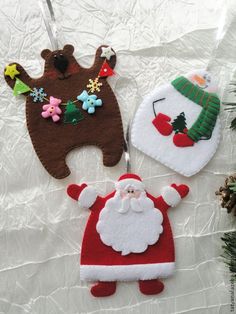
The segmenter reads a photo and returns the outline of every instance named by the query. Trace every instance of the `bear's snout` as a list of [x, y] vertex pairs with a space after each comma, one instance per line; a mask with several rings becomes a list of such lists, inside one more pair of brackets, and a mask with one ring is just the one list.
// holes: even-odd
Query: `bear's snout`
[[63, 74], [63, 78], [65, 78], [65, 73], [67, 69], [69, 64], [69, 60], [68, 59], [64, 54], [61, 53], [59, 54], [54, 55], [54, 62], [53, 62], [56, 69]]

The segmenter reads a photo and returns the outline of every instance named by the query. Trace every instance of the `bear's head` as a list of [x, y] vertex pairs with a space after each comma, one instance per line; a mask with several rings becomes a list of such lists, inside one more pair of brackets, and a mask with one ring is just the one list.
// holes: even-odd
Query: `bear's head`
[[74, 73], [78, 72], [80, 68], [79, 65], [73, 55], [74, 49], [75, 48], [71, 45], [65, 45], [63, 49], [61, 50], [52, 51], [48, 49], [44, 49], [41, 53], [42, 58], [45, 60], [44, 76], [45, 76], [52, 79], [58, 79], [63, 80], [68, 78]]

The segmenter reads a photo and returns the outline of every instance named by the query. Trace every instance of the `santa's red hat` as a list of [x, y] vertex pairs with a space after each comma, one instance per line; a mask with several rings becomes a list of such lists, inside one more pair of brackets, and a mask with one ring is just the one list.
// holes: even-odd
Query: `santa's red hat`
[[145, 188], [145, 186], [141, 179], [138, 175], [130, 173], [129, 173], [122, 175], [115, 184], [116, 189], [124, 189], [128, 187], [129, 186], [131, 186], [136, 189], [139, 190], [143, 191]]

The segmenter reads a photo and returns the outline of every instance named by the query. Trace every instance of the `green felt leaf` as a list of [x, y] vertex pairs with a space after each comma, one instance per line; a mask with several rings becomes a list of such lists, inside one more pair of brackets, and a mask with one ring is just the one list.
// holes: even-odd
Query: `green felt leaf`
[[23, 93], [25, 93], [32, 90], [31, 89], [31, 88], [22, 81], [20, 79], [16, 78], [16, 81], [14, 86], [13, 93], [15, 96], [19, 95]]

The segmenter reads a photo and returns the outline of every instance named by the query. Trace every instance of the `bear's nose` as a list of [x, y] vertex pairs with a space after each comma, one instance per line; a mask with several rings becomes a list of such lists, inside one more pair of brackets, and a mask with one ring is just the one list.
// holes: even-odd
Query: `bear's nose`
[[69, 64], [69, 62], [67, 58], [67, 57], [62, 54], [58, 54], [60, 55], [54, 55], [54, 64], [55, 68], [63, 74], [65, 73]]

